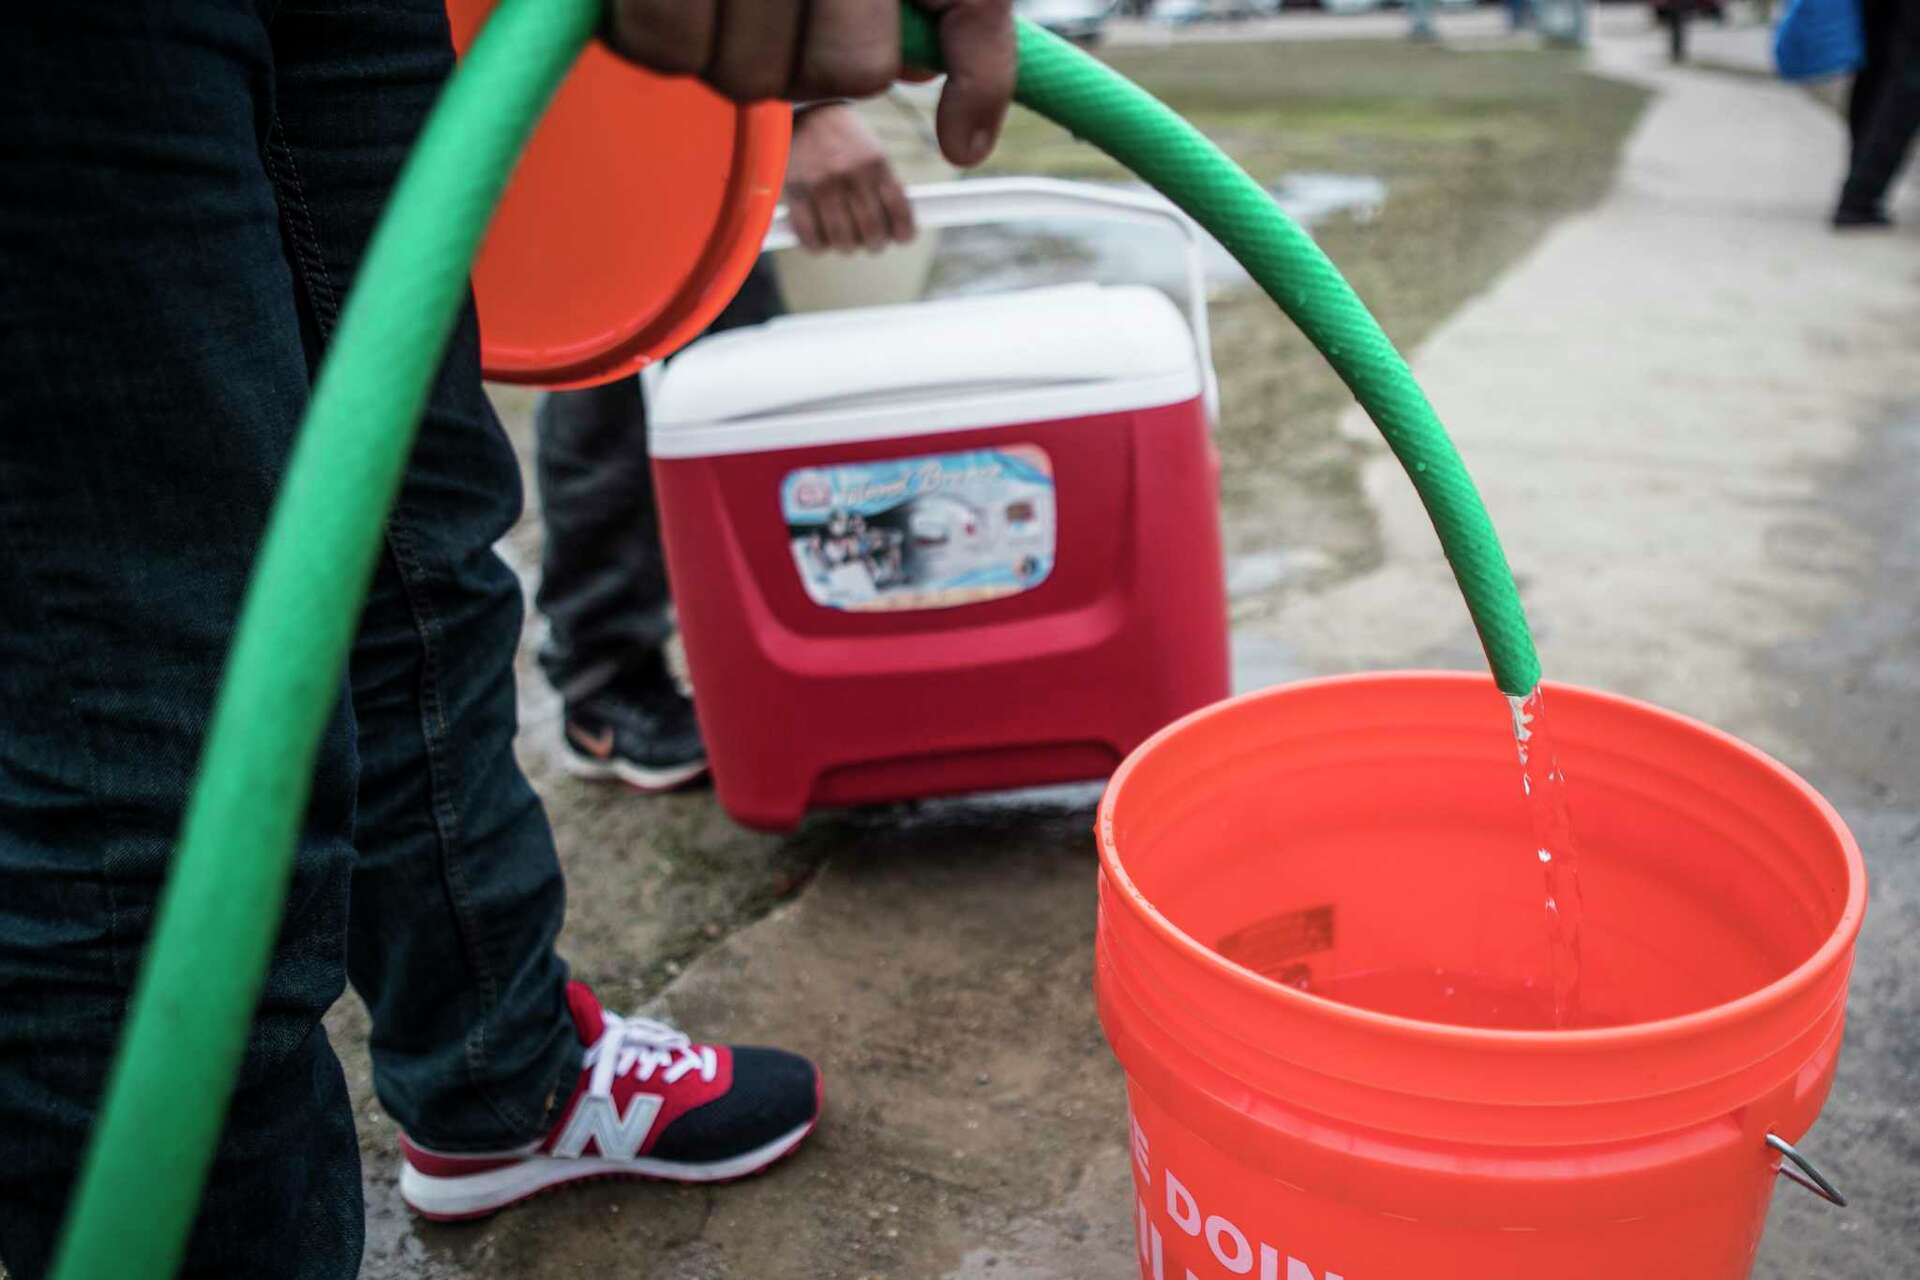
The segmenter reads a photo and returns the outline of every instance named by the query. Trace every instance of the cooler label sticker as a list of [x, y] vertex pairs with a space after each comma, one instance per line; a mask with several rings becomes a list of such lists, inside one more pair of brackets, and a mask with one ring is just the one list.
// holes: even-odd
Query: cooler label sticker
[[810, 599], [824, 607], [856, 611], [939, 609], [986, 601], [1031, 590], [1047, 580], [1054, 566], [1056, 539], [1055, 491], [1051, 459], [1038, 445], [1010, 446], [881, 461], [808, 467], [791, 472], [782, 480], [781, 501], [795, 564]]

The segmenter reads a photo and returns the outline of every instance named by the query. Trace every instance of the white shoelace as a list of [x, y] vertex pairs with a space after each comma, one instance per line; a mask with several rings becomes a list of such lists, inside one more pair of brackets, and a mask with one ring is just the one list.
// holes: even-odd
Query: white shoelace
[[588, 1089], [589, 1095], [610, 1098], [614, 1079], [631, 1073], [642, 1082], [651, 1079], [658, 1070], [666, 1084], [674, 1084], [696, 1069], [703, 1081], [712, 1082], [717, 1075], [717, 1059], [712, 1047], [695, 1047], [688, 1036], [668, 1024], [642, 1017], [621, 1017], [605, 1012], [602, 1036], [588, 1049], [584, 1063], [592, 1068]]

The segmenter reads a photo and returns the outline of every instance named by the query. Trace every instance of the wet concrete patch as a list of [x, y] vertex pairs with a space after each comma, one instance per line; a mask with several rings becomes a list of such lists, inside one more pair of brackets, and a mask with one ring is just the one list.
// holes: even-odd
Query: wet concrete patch
[[1226, 569], [1226, 588], [1229, 599], [1236, 602], [1261, 597], [1284, 587], [1301, 585], [1334, 572], [1338, 567], [1333, 557], [1316, 547], [1293, 547], [1263, 550], [1229, 557]]
[[[1061, 218], [1023, 220], [943, 230], [928, 289], [929, 296], [968, 296], [1078, 281], [1148, 284], [1184, 301], [1188, 285], [1181, 243], [1166, 231], [1088, 218]], [[1299, 224], [1310, 228], [1342, 214], [1364, 223], [1377, 217], [1387, 201], [1387, 183], [1372, 175], [1316, 172], [1287, 173], [1267, 188], [1278, 206]], [[1249, 274], [1215, 238], [1201, 230], [1198, 238], [1202, 275], [1209, 292], [1254, 288]], [[1096, 184], [1134, 193], [1149, 192], [1141, 182], [1100, 182]]]
[[1297, 651], [1277, 635], [1246, 629], [1234, 631], [1231, 642], [1232, 687], [1237, 694], [1303, 679], [1317, 673], [1304, 663]]

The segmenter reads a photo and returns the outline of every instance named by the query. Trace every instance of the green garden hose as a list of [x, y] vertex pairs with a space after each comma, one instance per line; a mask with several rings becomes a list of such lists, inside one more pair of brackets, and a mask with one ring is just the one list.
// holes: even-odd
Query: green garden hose
[[[552, 93], [598, 25], [605, 0], [502, 0], [446, 89], [402, 175], [365, 258], [322, 369], [255, 567], [158, 920], [54, 1269], [57, 1280], [172, 1276], [178, 1266], [223, 1121], [276, 934], [319, 741], [336, 704], [354, 632], [430, 385], [466, 290], [467, 272], [514, 162]], [[1538, 664], [1508, 565], [1469, 476], [1403, 360], [1327, 257], [1231, 159], [1151, 95], [1068, 44], [1022, 21], [1017, 100], [1110, 154], [1173, 200], [1220, 240], [1328, 358], [1378, 425], [1428, 507], [1502, 691], [1523, 696], [1538, 682]], [[903, 47], [910, 63], [935, 69], [940, 59], [931, 22], [911, 8], [903, 13]]]

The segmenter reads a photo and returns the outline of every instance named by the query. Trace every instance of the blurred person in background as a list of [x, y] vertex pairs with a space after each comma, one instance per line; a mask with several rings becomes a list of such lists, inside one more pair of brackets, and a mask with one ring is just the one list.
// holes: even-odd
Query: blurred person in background
[[[536, 607], [549, 623], [540, 666], [563, 701], [562, 766], [577, 777], [622, 782], [645, 793], [685, 786], [706, 772], [706, 754], [693, 706], [669, 669], [665, 650], [674, 626], [647, 444], [647, 411], [640, 378], [630, 377], [595, 388], [550, 394], [536, 414], [536, 478], [546, 532]], [[882, 143], [850, 103], [824, 103], [797, 110], [784, 195], [797, 239], [808, 252], [875, 252], [914, 238], [913, 211]], [[708, 333], [762, 323], [785, 311], [770, 260], [762, 259]]]
[[1434, 24], [1434, 14], [1435, 0], [1407, 0], [1406, 6], [1409, 16], [1409, 38], [1417, 43], [1438, 42], [1438, 34]]
[[1906, 159], [1920, 122], [1920, 0], [1861, 0], [1865, 58], [1853, 82], [1848, 107], [1851, 148], [1849, 168], [1833, 218], [1834, 227], [1842, 229], [1888, 227], [1892, 222], [1885, 209], [1885, 198]]

